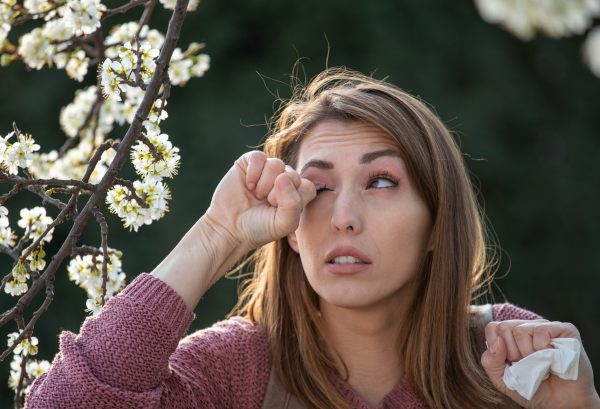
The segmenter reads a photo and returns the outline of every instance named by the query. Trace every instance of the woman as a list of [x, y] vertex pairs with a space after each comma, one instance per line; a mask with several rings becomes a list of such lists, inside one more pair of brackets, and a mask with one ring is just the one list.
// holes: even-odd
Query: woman
[[[49, 373], [37, 379], [26, 401], [29, 408], [99, 407], [108, 408], [264, 408], [268, 407], [359, 408], [480, 408], [497, 407], [600, 408], [600, 400], [593, 384], [592, 368], [584, 351], [581, 355], [578, 380], [567, 381], [551, 376], [543, 382], [530, 402], [506, 387], [502, 380], [506, 362], [515, 362], [549, 345], [550, 338], [580, 338], [572, 324], [541, 320], [539, 316], [508, 304], [492, 306], [493, 321], [483, 328], [470, 305], [485, 284], [488, 265], [481, 219], [460, 153], [446, 128], [423, 103], [389, 84], [343, 70], [329, 70], [319, 75], [280, 111], [263, 152], [249, 152], [238, 159], [216, 189], [209, 209], [151, 274], [140, 275], [96, 317], [87, 319], [78, 335], [62, 333], [61, 348]], [[204, 293], [244, 255], [255, 249], [255, 275], [244, 291], [230, 319], [188, 336], [176, 345], [193, 318], [192, 311]]]

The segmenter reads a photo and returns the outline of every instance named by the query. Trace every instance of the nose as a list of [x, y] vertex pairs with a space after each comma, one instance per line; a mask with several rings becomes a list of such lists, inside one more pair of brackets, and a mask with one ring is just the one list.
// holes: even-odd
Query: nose
[[335, 199], [332, 210], [331, 219], [331, 227], [334, 231], [343, 232], [347, 232], [355, 234], [359, 233], [362, 229], [362, 225], [361, 202], [359, 197], [356, 197], [349, 192], [341, 191]]

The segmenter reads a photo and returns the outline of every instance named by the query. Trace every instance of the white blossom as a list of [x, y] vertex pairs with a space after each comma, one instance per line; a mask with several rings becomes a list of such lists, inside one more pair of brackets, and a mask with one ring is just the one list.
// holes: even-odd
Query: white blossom
[[[17, 223], [22, 229], [29, 229], [29, 239], [35, 240], [42, 235], [48, 226], [53, 222], [52, 218], [46, 215], [46, 208], [39, 206], [30, 209], [24, 208], [20, 210], [21, 219]], [[52, 239], [52, 234], [55, 228], [53, 228], [43, 237], [42, 242], [50, 242]]]
[[[124, 24], [113, 26], [105, 41], [108, 46], [105, 53], [108, 58], [114, 59], [118, 57], [118, 47], [128, 42], [133, 43], [139, 26], [137, 22], [129, 22]], [[140, 31], [138, 37], [141, 39], [149, 42], [152, 48], [156, 49], [160, 49], [164, 42], [164, 35], [155, 29], [150, 29], [146, 24]]]
[[188, 58], [184, 58], [182, 53], [180, 49], [176, 48], [173, 53], [169, 66], [169, 79], [173, 85], [184, 85], [191, 78], [190, 69], [193, 65], [193, 61]]
[[103, 62], [100, 69], [100, 76], [103, 93], [109, 98], [118, 101], [122, 101], [121, 94], [125, 89], [121, 85], [126, 85], [128, 81], [135, 83], [139, 80], [144, 83], [148, 83], [154, 74], [156, 63], [155, 59], [159, 54], [159, 50], [153, 47], [148, 41], [132, 42], [127, 42], [118, 48], [118, 55], [116, 59], [107, 58]]
[[[46, 360], [36, 360], [28, 358], [25, 367], [26, 378], [27, 382], [24, 383], [24, 387], [21, 391], [21, 395], [26, 395], [31, 387], [32, 381], [39, 376], [47, 372], [50, 368], [50, 363]], [[8, 386], [12, 389], [16, 391], [21, 375], [22, 355], [14, 354], [10, 366], [10, 374], [8, 382]]]
[[130, 191], [127, 187], [120, 185], [116, 185], [107, 192], [106, 200], [110, 210], [121, 218], [125, 227], [137, 231], [139, 227], [145, 224], [151, 224], [153, 220], [159, 220], [168, 210], [167, 202], [170, 198], [170, 192], [166, 184], [161, 181], [154, 179], [150, 179], [142, 181], [136, 180], [133, 184], [136, 194], [146, 203], [148, 207], [142, 207], [131, 195]]
[[14, 132], [10, 132], [5, 138], [0, 137], [0, 164], [7, 169], [9, 174], [17, 174], [19, 167], [24, 168], [28, 167], [31, 163], [33, 159], [35, 151], [39, 150], [40, 146], [36, 144], [30, 134], [19, 134], [16, 142], [12, 144], [8, 141], [14, 134]]
[[11, 247], [15, 245], [16, 240], [16, 236], [12, 229], [9, 227], [8, 210], [5, 206], [0, 206], [0, 244], [6, 246]]
[[69, 77], [81, 82], [86, 74], [88, 70], [89, 58], [87, 58], [85, 53], [82, 49], [70, 54], [69, 58], [66, 64], [66, 71]]
[[[13, 351], [14, 354], [26, 356], [32, 356], [38, 354], [38, 341], [37, 337], [23, 338]], [[7, 347], [11, 347], [20, 335], [20, 333], [15, 332], [8, 334]]]
[[191, 58], [194, 63], [190, 70], [190, 74], [195, 77], [202, 77], [209, 68], [210, 66], [210, 56], [206, 54], [201, 54]]
[[[98, 255], [91, 255], [77, 256], [71, 260], [67, 268], [69, 279], [86, 291], [88, 298], [86, 304], [88, 311], [96, 314], [101, 307], [102, 297], [102, 265], [103, 253], [100, 247]], [[122, 270], [122, 252], [109, 248], [108, 251], [107, 270], [106, 293], [106, 300], [117, 294], [125, 285], [125, 274]]]
[[32, 271], [42, 271], [47, 263], [44, 258], [46, 254], [42, 246], [41, 246], [34, 250], [25, 258], [29, 262], [29, 266]]
[[42, 28], [35, 28], [30, 32], [25, 34], [20, 37], [19, 41], [18, 54], [22, 57], [24, 62], [31, 68], [40, 70], [49, 60], [53, 48], [47, 38], [43, 34]]
[[[174, 9], [176, 4], [176, 0], [160, 0], [161, 3], [165, 8], [173, 10]], [[187, 9], [188, 12], [195, 11], [198, 7], [200, 0], [190, 0], [188, 4]]]
[[159, 180], [165, 177], [172, 178], [177, 172], [180, 160], [179, 149], [173, 146], [169, 140], [167, 134], [162, 133], [157, 135], [147, 135], [148, 140], [152, 143], [159, 155], [162, 155], [162, 159], [156, 160], [150, 151], [148, 145], [143, 142], [138, 140], [136, 145], [132, 149], [131, 157], [133, 165], [137, 173], [146, 179], [154, 179]]
[[29, 13], [34, 15], [34, 18], [38, 18], [41, 16], [35, 16], [37, 14], [43, 13], [53, 8], [53, 3], [46, 0], [24, 0], [23, 5]]
[[592, 30], [588, 34], [583, 46], [583, 53], [584, 59], [592, 72], [597, 76], [600, 77], [600, 27], [597, 27]]
[[600, 0], [476, 0], [476, 4], [482, 17], [490, 23], [496, 23], [500, 24], [520, 38], [526, 40], [533, 38], [537, 32], [541, 32], [549, 36], [557, 38], [581, 33], [590, 26], [594, 18], [600, 14]]
[[6, 293], [11, 294], [9, 295], [17, 296], [25, 293], [28, 288], [27, 281], [30, 277], [24, 264], [20, 261], [18, 261], [13, 268], [11, 272], [12, 279], [7, 282], [4, 289]]
[[73, 30], [76, 35], [87, 35], [96, 31], [100, 26], [101, 22], [100, 20], [103, 12], [106, 11], [106, 6], [102, 4], [99, 0], [67, 0], [66, 8], [64, 14], [65, 24]]
[[0, 3], [0, 44], [2, 44], [6, 38], [11, 29], [11, 25], [14, 13], [12, 7], [16, 4], [16, 0], [2, 0]]

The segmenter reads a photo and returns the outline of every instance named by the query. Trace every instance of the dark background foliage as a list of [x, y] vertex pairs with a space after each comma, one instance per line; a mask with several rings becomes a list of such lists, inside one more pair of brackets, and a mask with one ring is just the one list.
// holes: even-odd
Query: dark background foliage
[[[582, 37], [557, 40], [540, 38], [524, 43], [501, 29], [483, 22], [471, 1], [395, 0], [349, 3], [342, 0], [290, 2], [259, 0], [241, 2], [205, 0], [198, 12], [188, 15], [180, 45], [184, 49], [190, 41], [205, 41], [213, 64], [203, 79], [193, 79], [185, 88], [174, 88], [168, 106], [169, 118], [162, 127], [181, 150], [182, 162], [180, 173], [170, 184], [173, 196], [167, 217], [135, 233], [124, 230], [116, 217], [109, 216], [109, 246], [124, 251], [124, 266], [129, 282], [140, 272], [152, 270], [207, 207], [216, 184], [239, 155], [260, 143], [266, 132], [265, 121], [273, 112], [275, 95], [289, 96], [289, 75], [298, 57], [303, 61], [300, 78], [309, 78], [324, 68], [329, 54], [329, 66], [344, 65], [388, 80], [427, 101], [453, 131], [465, 156], [482, 204], [503, 249], [494, 301], [508, 300], [553, 320], [573, 322], [579, 329], [596, 372], [600, 371], [600, 263], [599, 259], [600, 203], [598, 157], [600, 153], [600, 79], [593, 76], [581, 62]], [[0, 112], [0, 134], [9, 133], [13, 119], [23, 131], [32, 133], [44, 151], [59, 147], [65, 139], [57, 122], [60, 109], [71, 101], [79, 85], [55, 69], [27, 72], [20, 62], [0, 70], [3, 93]], [[84, 318], [85, 293], [68, 281], [65, 264], [57, 277], [57, 298], [35, 329], [40, 341], [39, 358], [51, 359], [57, 350], [59, 330], [77, 331]], [[191, 330], [207, 326], [225, 316], [236, 300], [236, 281], [223, 279], [208, 292], [196, 310], [197, 317]], [[10, 407], [13, 395], [6, 386], [10, 358], [0, 366], [0, 406]], [[36, 206], [35, 198], [26, 195], [9, 203], [12, 224], [16, 224], [18, 206]], [[150, 25], [165, 31], [168, 13], [158, 6]], [[99, 228], [90, 223], [84, 238], [85, 244], [99, 245]], [[0, 294], [0, 306], [5, 310], [14, 299]], [[2, 275], [11, 270], [8, 258], [1, 259]], [[55, 234], [55, 242], [65, 237], [67, 230], [62, 226]], [[14, 329], [3, 327], [0, 342]], [[93, 71], [85, 79], [86, 85], [95, 82]], [[130, 165], [125, 175], [134, 176]]]

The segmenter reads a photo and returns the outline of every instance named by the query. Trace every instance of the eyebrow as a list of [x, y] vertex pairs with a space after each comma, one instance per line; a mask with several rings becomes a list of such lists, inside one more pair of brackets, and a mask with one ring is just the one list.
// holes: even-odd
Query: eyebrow
[[[400, 157], [400, 153], [393, 149], [387, 149], [366, 153], [362, 155], [359, 161], [360, 164], [366, 164], [371, 162], [380, 157], [389, 156]], [[333, 162], [318, 159], [314, 159], [307, 162], [301, 169], [300, 173], [302, 173], [308, 168], [312, 167], [320, 169], [329, 170], [334, 168]]]

